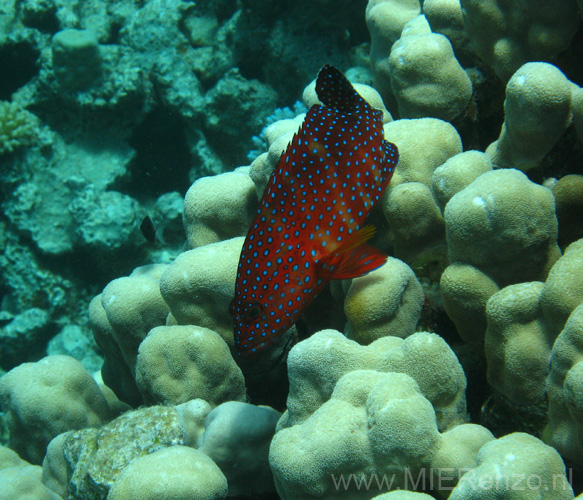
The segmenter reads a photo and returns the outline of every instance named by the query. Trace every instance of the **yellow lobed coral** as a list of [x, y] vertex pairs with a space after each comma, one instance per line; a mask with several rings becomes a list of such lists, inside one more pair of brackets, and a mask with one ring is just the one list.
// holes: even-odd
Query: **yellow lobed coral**
[[414, 378], [422, 393], [435, 407], [439, 429], [445, 429], [466, 420], [465, 393], [466, 380], [458, 359], [443, 339], [437, 335], [424, 332], [415, 333], [404, 340], [396, 337], [383, 337], [367, 346], [362, 346], [334, 330], [323, 330], [293, 347], [288, 358], [288, 370], [290, 385], [286, 411], [278, 424], [279, 429], [296, 425], [304, 421], [329, 399], [338, 380], [344, 375], [354, 370], [371, 369], [383, 372], [403, 372]]
[[404, 338], [414, 333], [420, 317], [425, 298], [425, 294], [412, 269], [400, 260], [389, 257], [386, 263], [378, 269], [364, 276], [353, 279], [348, 289], [344, 303], [344, 308], [348, 321], [345, 331], [347, 337], [363, 345], [367, 345], [381, 337], [389, 335]]
[[551, 368], [547, 383], [549, 403], [549, 422], [544, 433], [544, 439], [558, 450], [566, 457], [583, 466], [583, 303], [572, 312], [563, 330], [558, 337], [553, 346], [551, 357]]
[[[371, 491], [388, 489], [387, 481], [392, 489], [411, 488], [411, 482], [425, 474], [431, 475], [436, 467], [471, 468], [477, 464], [476, 455], [481, 446], [493, 438], [489, 431], [477, 425], [468, 425], [464, 432], [452, 433], [446, 438], [438, 429], [436, 415], [432, 405], [423, 395], [414, 379], [402, 373], [386, 373], [370, 370], [356, 370], [348, 373], [338, 380], [329, 400], [302, 423], [279, 431], [274, 437], [270, 451], [270, 462], [278, 492], [283, 500], [327, 498], [342, 498], [363, 499], [370, 498]], [[370, 486], [362, 489], [356, 484], [363, 476], [365, 482], [370, 481]], [[455, 485], [456, 477], [450, 484]]]
[[33, 114], [21, 108], [15, 102], [0, 101], [0, 155], [10, 153], [19, 148], [28, 145], [32, 143], [38, 128], [38, 120]]
[[80, 362], [68, 356], [57, 355], [46, 357], [35, 363], [24, 363], [13, 369], [0, 379], [0, 406], [8, 414], [10, 433], [10, 446], [24, 458], [38, 465], [42, 462], [48, 443], [59, 434], [70, 430], [102, 425], [110, 419], [110, 410], [107, 402], [97, 384]]
[[234, 294], [235, 280], [238, 262], [244, 238], [239, 237], [207, 245], [184, 252], [178, 256], [163, 275], [160, 282], [161, 293], [169, 307], [172, 314], [172, 322], [182, 325], [196, 325], [210, 329], [218, 333], [230, 347], [234, 346], [233, 331], [233, 323], [229, 311], [230, 302]]
[[227, 480], [217, 465], [205, 454], [195, 449], [184, 446], [171, 446], [133, 460], [123, 472], [115, 481], [108, 495], [108, 500], [220, 500], [226, 497], [228, 489]]
[[506, 98], [504, 104], [505, 116], [499, 139], [486, 148], [486, 152], [497, 167], [516, 168], [525, 171], [536, 166], [543, 159], [569, 125], [571, 121], [572, 84], [558, 68], [551, 64], [540, 62], [531, 62], [523, 65], [515, 72], [506, 87]]
[[228, 172], [213, 176], [201, 178], [194, 182], [187, 192], [184, 201], [184, 225], [186, 233], [188, 247], [195, 248], [239, 236], [244, 236], [250, 225], [257, 207], [257, 197], [254, 184], [246, 170], [238, 169], [233, 172]]
[[231, 355], [229, 348], [220, 335], [209, 329], [191, 325], [158, 326], [150, 331], [139, 347], [136, 369], [136, 382], [147, 402], [158, 404], [180, 404], [196, 398], [204, 399], [213, 407], [225, 401], [244, 401], [246, 397], [244, 377]]

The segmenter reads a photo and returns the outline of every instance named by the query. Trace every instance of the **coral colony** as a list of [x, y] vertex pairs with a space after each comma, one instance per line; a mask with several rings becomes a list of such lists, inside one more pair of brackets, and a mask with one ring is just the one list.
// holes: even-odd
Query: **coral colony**
[[0, 274], [0, 500], [490, 500], [583, 500], [583, 93], [581, 1], [387, 0], [324, 2], [195, 2], [184, 0], [112, 1], [4, 1], [0, 14]]

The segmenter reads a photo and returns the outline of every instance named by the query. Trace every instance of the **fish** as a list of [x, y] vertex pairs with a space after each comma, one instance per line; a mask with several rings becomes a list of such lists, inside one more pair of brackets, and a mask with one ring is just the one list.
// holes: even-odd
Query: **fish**
[[387, 255], [368, 243], [375, 233], [375, 227], [365, 224], [368, 215], [380, 198], [388, 185], [399, 159], [397, 146], [384, 139], [382, 113], [368, 104], [354, 89], [343, 73], [332, 65], [325, 65], [319, 72], [316, 82], [316, 92], [321, 104], [313, 105], [308, 111], [301, 126], [280, 158], [269, 180], [243, 245], [237, 269], [234, 297], [230, 305], [230, 312], [233, 319], [235, 347], [239, 357], [250, 358], [271, 345], [296, 323], [305, 309], [331, 280], [359, 277], [376, 269], [386, 263]]
[[159, 243], [163, 245], [166, 245], [163, 235], [164, 227], [162, 224], [157, 229], [149, 215], [146, 215], [143, 219], [140, 225], [140, 229], [142, 233], [147, 242], [156, 247]]

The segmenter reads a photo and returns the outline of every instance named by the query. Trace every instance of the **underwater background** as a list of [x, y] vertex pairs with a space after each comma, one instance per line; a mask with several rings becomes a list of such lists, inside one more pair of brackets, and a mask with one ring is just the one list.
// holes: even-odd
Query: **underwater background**
[[[535, 478], [523, 489], [497, 485], [498, 498], [574, 498], [583, 488], [583, 3], [575, 0], [383, 0], [206, 0], [0, 0], [0, 440], [0, 499], [258, 498], [271, 499], [349, 498], [358, 499], [489, 498], [492, 488], [475, 484], [514, 460], [506, 479]], [[372, 106], [383, 111], [384, 137], [399, 148], [400, 161], [388, 189], [368, 220], [378, 229], [372, 243], [390, 256], [384, 267], [357, 279], [332, 282], [272, 354], [246, 362], [236, 357], [230, 308], [239, 253], [270, 174], [317, 96], [312, 83], [326, 63], [338, 67]], [[187, 464], [167, 472], [177, 480], [157, 492], [164, 479], [140, 482], [164, 463]], [[460, 481], [462, 473], [441, 489], [436, 482], [446, 468], [482, 479]], [[398, 474], [395, 484], [361, 487], [356, 478], [376, 481], [382, 475]], [[380, 417], [391, 401], [399, 409]]]

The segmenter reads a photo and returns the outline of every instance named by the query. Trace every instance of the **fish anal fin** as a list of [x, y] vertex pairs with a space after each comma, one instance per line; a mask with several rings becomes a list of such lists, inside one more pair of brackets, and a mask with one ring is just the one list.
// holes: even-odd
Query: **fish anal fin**
[[335, 279], [346, 279], [358, 277], [368, 273], [382, 266], [387, 261], [387, 255], [382, 252], [373, 246], [366, 243], [374, 234], [375, 230], [374, 226], [368, 225], [355, 232], [339, 247], [331, 253], [323, 256], [317, 261], [319, 274], [323, 278], [328, 280]]

